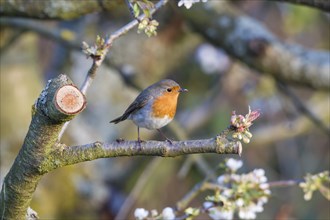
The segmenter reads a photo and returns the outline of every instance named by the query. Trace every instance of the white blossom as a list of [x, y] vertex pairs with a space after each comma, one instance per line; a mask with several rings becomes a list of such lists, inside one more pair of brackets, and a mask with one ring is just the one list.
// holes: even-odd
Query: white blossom
[[272, 192], [268, 189], [264, 190], [264, 192], [266, 195], [270, 195], [271, 193]]
[[[183, 4], [187, 9], [191, 8], [192, 5], [198, 2], [200, 2], [200, 0], [181, 0], [178, 2], [178, 6], [181, 7]], [[202, 2], [206, 2], [208, 0], [201, 0]]]
[[262, 212], [263, 211], [263, 207], [262, 207], [261, 203], [255, 204], [253, 203], [247, 208], [254, 212]]
[[134, 211], [134, 215], [136, 219], [140, 220], [144, 219], [148, 216], [149, 212], [150, 211], [148, 211], [143, 208], [138, 208]]
[[[232, 180], [236, 181], [237, 182], [241, 180], [241, 176], [237, 174], [231, 174], [231, 176], [230, 176]], [[243, 175], [242, 177], [244, 177]]]
[[263, 176], [259, 178], [260, 183], [266, 183], [267, 181], [267, 177], [265, 176]]
[[[213, 205], [213, 203], [211, 202], [204, 202], [203, 205], [205, 209], [208, 209], [208, 214], [212, 219], [217, 220], [221, 219], [222, 220], [232, 220], [233, 218], [233, 210], [223, 210], [222, 208], [218, 207], [212, 207]], [[210, 208], [211, 206], [212, 208]]]
[[162, 214], [164, 220], [174, 220], [175, 218], [175, 214], [173, 209], [169, 207], [167, 207], [163, 209]]
[[267, 183], [263, 183], [259, 185], [261, 189], [269, 189], [269, 184]]
[[233, 171], [235, 171], [241, 167], [242, 167], [243, 163], [241, 160], [236, 160], [232, 158], [231, 158], [227, 160], [226, 165], [227, 167]]
[[154, 210], [151, 210], [151, 216], [155, 217], [156, 216], [158, 215], [158, 211], [156, 209], [152, 209]]
[[226, 177], [225, 175], [222, 175], [217, 178], [217, 183], [221, 185], [223, 185], [225, 183]]
[[222, 220], [232, 220], [233, 218], [233, 211], [229, 211], [221, 210], [215, 208], [211, 208], [209, 211], [209, 215], [212, 219], [217, 220], [221, 219]]
[[244, 204], [244, 200], [241, 198], [240, 198], [236, 200], [235, 203], [238, 207], [242, 207]]
[[264, 196], [264, 197], [259, 198], [259, 201], [257, 202], [260, 202], [264, 204], [268, 202], [268, 198]]
[[33, 208], [28, 207], [26, 214], [26, 220], [34, 220], [39, 219], [37, 212], [32, 209]]
[[224, 189], [221, 194], [226, 197], [228, 198], [231, 197], [232, 194], [232, 190], [230, 189]]
[[265, 170], [263, 169], [255, 169], [254, 171], [253, 169], [253, 173], [257, 178], [259, 183], [263, 183], [267, 182], [267, 177], [265, 175]]
[[206, 210], [207, 209], [213, 206], [213, 202], [212, 202], [207, 201], [203, 203], [203, 206]]
[[239, 214], [239, 218], [244, 219], [255, 219], [256, 217], [255, 211], [254, 213], [252, 210], [246, 209], [241, 209], [238, 214]]
[[265, 175], [265, 170], [263, 169], [254, 169], [253, 172], [257, 177], [261, 177]]
[[228, 56], [221, 50], [216, 48], [209, 44], [201, 44], [196, 51], [196, 59], [201, 67], [204, 73], [208, 74], [212, 74], [216, 73], [223, 72], [229, 67], [230, 62]]

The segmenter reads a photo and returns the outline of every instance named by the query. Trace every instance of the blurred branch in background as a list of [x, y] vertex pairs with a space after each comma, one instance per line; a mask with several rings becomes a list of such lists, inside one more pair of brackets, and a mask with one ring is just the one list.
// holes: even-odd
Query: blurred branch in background
[[242, 14], [240, 11], [232, 7], [228, 2], [222, 1], [214, 3], [208, 2], [213, 6], [201, 5], [202, 9], [195, 7], [188, 11], [182, 10], [182, 14], [189, 22], [194, 30], [202, 35], [213, 44], [222, 48], [233, 57], [238, 59], [262, 73], [267, 73], [286, 82], [311, 87], [317, 89], [329, 90], [330, 86], [330, 76], [329, 72], [330, 68], [330, 55], [328, 51], [316, 51], [307, 49], [300, 46], [284, 43], [278, 39], [261, 24], [255, 20]]
[[7, 18], [1, 17], [0, 20], [0, 25], [6, 27], [16, 28], [27, 31], [32, 31], [45, 37], [60, 43], [64, 46], [69, 47], [76, 50], [81, 50], [81, 44], [77, 42], [75, 34], [71, 30], [65, 29], [55, 29], [43, 24], [40, 22], [32, 20], [17, 18]]
[[[14, 30], [14, 31], [6, 42], [3, 42], [0, 48], [0, 57], [3, 54], [7, 53], [6, 52], [12, 45], [14, 43], [27, 31], [24, 30]], [[1, 18], [0, 21], [0, 26], [2, 25], [1, 22]]]
[[11, 1], [9, 0], [5, 0], [0, 2], [0, 6], [1, 10], [0, 14], [1, 16], [24, 17], [42, 19], [60, 19], [67, 20], [77, 18], [90, 13], [103, 11], [107, 11], [112, 10], [124, 3], [120, 0], [114, 0], [82, 1], [76, 0], [60, 1], [56, 0], [38, 1], [30, 1], [30, 2], [18, 0]]
[[158, 170], [158, 166], [160, 165], [162, 160], [158, 157], [159, 158], [154, 158], [149, 162], [147, 166], [143, 171], [143, 172], [139, 177], [138, 181], [135, 183], [134, 187], [129, 194], [125, 201], [120, 208], [120, 209], [116, 216], [115, 220], [127, 219], [128, 217], [129, 212], [131, 211], [132, 207], [137, 199], [138, 199], [141, 193], [147, 182], [151, 178], [152, 174]]
[[[312, 129], [311, 122], [309, 119], [302, 115], [291, 121], [284, 121], [265, 126], [261, 126], [254, 131], [254, 139], [253, 144], [261, 146], [265, 146], [275, 141], [279, 142], [279, 141], [288, 139], [304, 134]], [[323, 111], [329, 107], [328, 102], [326, 101], [319, 102], [319, 100], [312, 100], [306, 104], [309, 106], [313, 106], [313, 113], [319, 116], [320, 120], [325, 121], [329, 121], [330, 116], [328, 111]]]
[[324, 133], [328, 135], [330, 132], [330, 128], [315, 114], [305, 105], [302, 101], [285, 83], [278, 81], [277, 80], [277, 85], [279, 89], [279, 91], [286, 95], [292, 102], [294, 106], [295, 106], [297, 110], [307, 117], [314, 123], [317, 128], [321, 129]]
[[271, 0], [274, 1], [284, 2], [291, 3], [301, 5], [303, 5], [313, 7], [317, 9], [319, 9], [326, 12], [330, 12], [330, 1], [328, 0]]
[[[112, 0], [84, 1], [82, 5], [80, 1], [72, 0], [68, 0], [59, 4], [54, 4], [59, 2], [56, 0], [41, 1], [30, 2], [26, 2], [18, 0], [13, 1], [5, 0], [0, 2], [0, 6], [2, 9], [0, 15], [9, 16], [17, 16], [34, 18], [45, 19], [73, 19], [90, 13], [102, 11], [109, 11], [113, 10], [121, 4], [125, 4], [120, 0]], [[303, 5], [314, 7], [324, 11], [329, 12], [330, 8], [330, 4], [328, 0], [271, 0], [274, 1], [284, 2]]]

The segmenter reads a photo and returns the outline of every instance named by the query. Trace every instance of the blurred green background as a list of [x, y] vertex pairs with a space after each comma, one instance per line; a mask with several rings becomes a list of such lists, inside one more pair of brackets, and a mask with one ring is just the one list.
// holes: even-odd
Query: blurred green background
[[[251, 144], [244, 144], [242, 158], [244, 165], [241, 171], [248, 172], [255, 168], [264, 168], [269, 181], [292, 179], [300, 179], [307, 173], [315, 173], [329, 169], [329, 136], [296, 109], [289, 98], [279, 91], [273, 78], [257, 72], [229, 56], [224, 51], [209, 44], [199, 35], [191, 30], [179, 10], [173, 3], [158, 12], [155, 16], [160, 25], [157, 36], [149, 38], [133, 30], [116, 40], [105, 63], [101, 67], [87, 95], [87, 108], [71, 122], [62, 142], [70, 145], [78, 145], [97, 141], [112, 141], [118, 138], [133, 139], [137, 137], [136, 127], [130, 120], [117, 125], [109, 124], [110, 120], [120, 115], [133, 100], [141, 89], [163, 78], [175, 79], [182, 87], [189, 89], [189, 93], [180, 96], [176, 120], [162, 130], [173, 139], [193, 139], [213, 137], [228, 126], [232, 109], [244, 115], [250, 106], [254, 109], [261, 109], [262, 115], [252, 128], [253, 137]], [[126, 211], [126, 218], [132, 219], [136, 207], [161, 210], [167, 206], [172, 206], [208, 174], [214, 172], [216, 166], [230, 155], [201, 155], [173, 158], [132, 157], [101, 159], [59, 169], [44, 176], [34, 195], [31, 206], [42, 219], [113, 219], [126, 199], [134, 199]], [[0, 37], [1, 129], [1, 182], [9, 169], [22, 144], [30, 123], [32, 106], [44, 87], [47, 80], [61, 73], [67, 74], [77, 86], [81, 85], [92, 63], [82, 52], [63, 45], [33, 30], [24, 30], [13, 27], [1, 27]], [[280, 39], [315, 49], [330, 50], [329, 29], [330, 18], [328, 14], [307, 7], [257, 0], [234, 1], [233, 5], [248, 15], [260, 21]], [[116, 30], [132, 19], [125, 5], [120, 5], [112, 11], [92, 14], [70, 21], [37, 21], [41, 28], [55, 31], [69, 41], [79, 45], [83, 40], [92, 45], [97, 34], [103, 36]], [[258, 219], [330, 219], [329, 202], [317, 192], [309, 203], [304, 201], [302, 190], [297, 187], [272, 189], [272, 197], [265, 207], [265, 211], [258, 215]], [[301, 87], [291, 87], [304, 103], [329, 127], [329, 93]], [[141, 139], [162, 139], [157, 132], [141, 129]], [[200, 206], [206, 195], [202, 194], [191, 206]], [[282, 128], [291, 128], [291, 132], [283, 134]], [[196, 219], [206, 219], [203, 215]]]

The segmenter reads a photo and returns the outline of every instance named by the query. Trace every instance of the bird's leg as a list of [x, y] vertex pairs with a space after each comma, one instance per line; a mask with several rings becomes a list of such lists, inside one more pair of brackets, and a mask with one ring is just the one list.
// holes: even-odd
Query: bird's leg
[[166, 137], [163, 132], [159, 129], [156, 130], [167, 140], [165, 141], [167, 141], [171, 144], [172, 144], [172, 140]]
[[139, 126], [137, 126], [138, 136], [138, 140], [137, 141], [139, 146], [141, 146], [142, 141], [143, 142], [140, 138], [140, 135]]

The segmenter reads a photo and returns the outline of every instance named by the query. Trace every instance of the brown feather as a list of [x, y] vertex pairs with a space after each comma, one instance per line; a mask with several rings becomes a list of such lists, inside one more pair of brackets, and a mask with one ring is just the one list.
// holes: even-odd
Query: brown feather
[[151, 97], [142, 93], [130, 104], [130, 105], [126, 110], [123, 115], [111, 121], [110, 122], [110, 123], [114, 123], [116, 124], [127, 119], [129, 116], [131, 114], [145, 106], [147, 104]]

